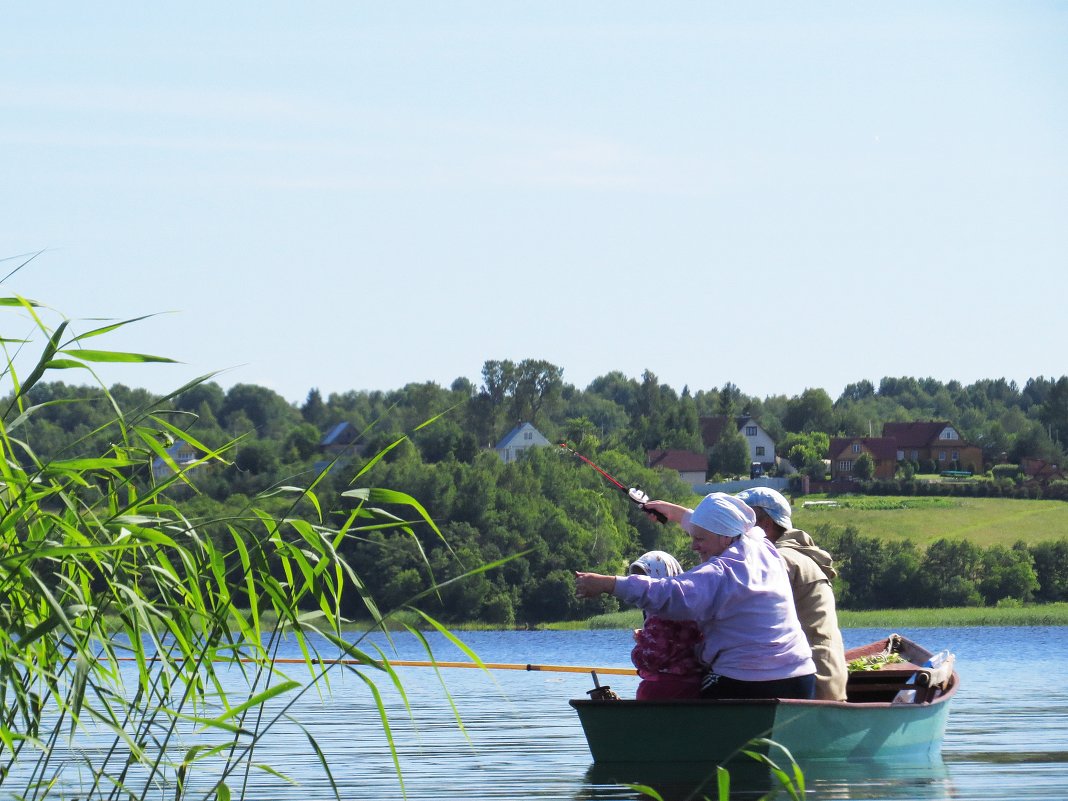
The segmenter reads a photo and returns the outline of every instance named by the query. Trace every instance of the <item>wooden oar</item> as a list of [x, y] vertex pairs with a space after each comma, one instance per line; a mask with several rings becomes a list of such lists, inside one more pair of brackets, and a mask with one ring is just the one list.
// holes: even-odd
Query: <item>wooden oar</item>
[[[486, 663], [439, 661], [395, 660], [387, 660], [391, 666], [482, 669], [577, 673], [595, 673], [635, 676], [638, 672], [632, 668], [592, 667], [586, 666], [525, 664], [513, 663]], [[311, 659], [312, 664], [370, 665], [368, 661], [353, 659]], [[270, 661], [276, 664], [305, 664], [306, 660], [299, 658], [275, 658]], [[244, 663], [257, 663], [269, 660], [262, 660], [246, 657], [242, 657], [234, 660], [220, 659], [214, 661], [221, 662], [234, 661]], [[119, 661], [135, 661], [135, 657], [118, 657]]]
[[[485, 663], [440, 661], [396, 660], [387, 660], [391, 666], [483, 669], [578, 673], [589, 673], [593, 671], [604, 674], [627, 675], [637, 675], [637, 671], [631, 668], [592, 667], [588, 666], [553, 665], [507, 663]], [[368, 664], [359, 660], [344, 659], [342, 660], [321, 660], [325, 664]], [[290, 664], [303, 663], [305, 660], [294, 658], [275, 658], [274, 663]]]

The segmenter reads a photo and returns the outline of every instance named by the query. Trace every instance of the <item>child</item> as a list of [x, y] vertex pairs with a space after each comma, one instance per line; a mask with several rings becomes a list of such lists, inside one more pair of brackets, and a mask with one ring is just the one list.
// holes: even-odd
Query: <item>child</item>
[[[699, 697], [702, 668], [697, 656], [697, 649], [703, 638], [695, 621], [672, 621], [654, 615], [646, 617], [643, 628], [634, 631], [635, 644], [631, 657], [641, 679], [636, 694], [636, 700], [649, 700]], [[662, 551], [651, 551], [636, 559], [630, 566], [629, 572], [654, 578], [663, 578], [680, 574], [683, 568], [673, 556]]]

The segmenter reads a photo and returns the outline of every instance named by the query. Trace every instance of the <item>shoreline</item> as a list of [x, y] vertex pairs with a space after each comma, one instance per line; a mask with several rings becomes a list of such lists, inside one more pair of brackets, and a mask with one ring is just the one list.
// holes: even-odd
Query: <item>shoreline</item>
[[[1068, 626], [1068, 601], [1045, 604], [1022, 606], [888, 609], [876, 610], [838, 610], [839, 628], [844, 629], [869, 628], [886, 629], [915, 628]], [[439, 621], [443, 627], [453, 632], [476, 631], [507, 631], [633, 629], [641, 627], [643, 618], [639, 610], [631, 609], [580, 620], [508, 625], [475, 620], [449, 623]], [[388, 616], [389, 629], [394, 632], [408, 629], [433, 630], [421, 617], [410, 612]], [[367, 621], [346, 621], [341, 630], [366, 632], [375, 628]], [[269, 625], [269, 615], [262, 615], [260, 622]]]
[[[839, 627], [843, 629], [864, 628], [929, 628], [997, 626], [1001, 627], [1068, 626], [1068, 602], [1058, 602], [1049, 604], [1022, 606], [981, 607], [962, 607], [931, 609], [838, 610]], [[638, 628], [643, 620], [638, 609], [593, 617], [583, 621], [569, 621], [540, 625], [535, 628], [552, 630]]]

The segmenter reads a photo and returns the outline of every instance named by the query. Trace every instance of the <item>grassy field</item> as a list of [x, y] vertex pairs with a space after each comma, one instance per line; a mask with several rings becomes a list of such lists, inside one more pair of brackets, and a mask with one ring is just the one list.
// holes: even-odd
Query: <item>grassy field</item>
[[[1042, 541], [1068, 538], [1068, 502], [1048, 500], [1023, 500], [992, 498], [969, 498], [873, 496], [835, 496], [812, 495], [794, 498], [794, 525], [816, 535], [820, 527], [826, 525], [842, 528], [851, 524], [863, 535], [889, 540], [910, 540], [923, 547], [940, 538], [967, 539], [982, 547], [998, 544], [1009, 546], [1020, 539], [1031, 545]], [[838, 506], [804, 506], [805, 501], [834, 500]]]

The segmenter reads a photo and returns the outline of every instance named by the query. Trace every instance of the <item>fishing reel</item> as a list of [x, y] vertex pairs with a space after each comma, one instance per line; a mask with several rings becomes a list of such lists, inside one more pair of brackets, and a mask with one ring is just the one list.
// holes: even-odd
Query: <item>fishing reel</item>
[[661, 523], [666, 522], [667, 518], [663, 513], [652, 509], [646, 509], [644, 505], [650, 501], [649, 495], [638, 487], [633, 487], [626, 491], [630, 500], [637, 504], [642, 511], [651, 515]]
[[650, 499], [647, 493], [646, 493], [638, 487], [633, 487], [628, 490], [628, 495], [631, 500], [640, 506], [641, 506], [650, 501]]

